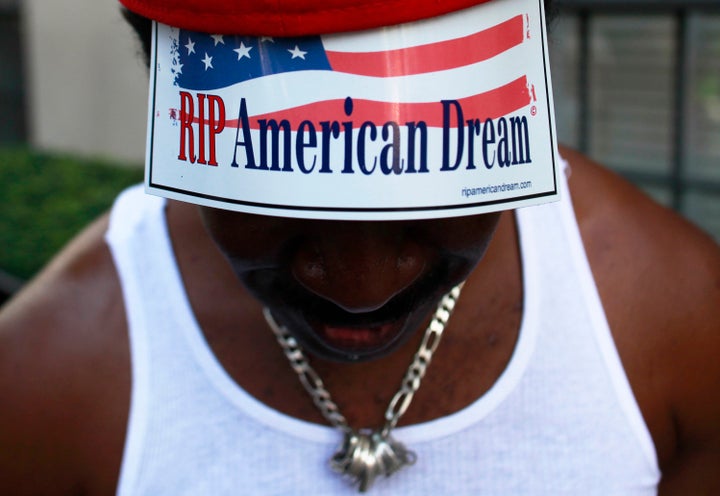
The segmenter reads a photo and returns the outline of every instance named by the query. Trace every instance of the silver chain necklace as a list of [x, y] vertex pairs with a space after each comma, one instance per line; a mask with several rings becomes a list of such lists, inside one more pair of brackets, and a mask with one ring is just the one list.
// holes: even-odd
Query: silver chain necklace
[[416, 454], [391, 437], [390, 433], [407, 410], [424, 376], [461, 291], [462, 285], [458, 285], [442, 298], [398, 390], [391, 400], [385, 413], [385, 422], [382, 428], [374, 430], [364, 429], [357, 430], [350, 427], [319, 376], [309, 363], [300, 345], [284, 326], [278, 325], [268, 309], [264, 309], [264, 316], [303, 386], [327, 421], [344, 434], [343, 442], [330, 461], [332, 469], [344, 476], [362, 492], [367, 491], [379, 475], [389, 476], [405, 466], [415, 464]]

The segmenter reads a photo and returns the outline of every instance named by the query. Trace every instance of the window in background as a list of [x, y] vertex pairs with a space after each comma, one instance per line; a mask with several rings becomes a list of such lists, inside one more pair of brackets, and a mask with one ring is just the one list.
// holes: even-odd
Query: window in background
[[669, 176], [672, 169], [673, 146], [674, 56], [675, 44], [672, 19], [666, 16], [594, 16], [590, 26], [590, 50], [592, 54], [589, 66], [589, 113], [591, 118], [588, 153], [601, 162], [629, 172], [658, 174]]
[[609, 9], [607, 1], [582, 1], [582, 8], [565, 11], [552, 26], [550, 44], [559, 140], [584, 152], [630, 179], [663, 204], [675, 208], [720, 240], [720, 4], [709, 10], [696, 11], [668, 2], [656, 1], [650, 12]]
[[557, 18], [552, 24], [548, 39], [550, 55], [552, 80], [555, 100], [558, 139], [564, 144], [577, 149], [584, 149], [581, 139], [583, 122], [581, 114], [581, 92], [582, 79], [580, 57], [580, 21], [577, 15], [564, 15]]
[[686, 165], [686, 175], [687, 189], [682, 208], [689, 218], [706, 227], [720, 239], [720, 16], [693, 15], [689, 20], [689, 35], [690, 55], [687, 62], [688, 72], [686, 103], [686, 130], [683, 153], [683, 161]]

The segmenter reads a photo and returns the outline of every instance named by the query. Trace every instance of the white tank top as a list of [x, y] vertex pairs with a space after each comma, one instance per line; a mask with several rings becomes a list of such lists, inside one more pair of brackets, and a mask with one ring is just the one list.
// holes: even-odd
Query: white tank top
[[[655, 494], [660, 475], [653, 443], [620, 363], [587, 261], [564, 180], [563, 202], [517, 211], [523, 268], [524, 310], [517, 346], [504, 373], [485, 395], [458, 413], [426, 423], [399, 428], [393, 434], [418, 454], [416, 464], [374, 484], [370, 491], [373, 495], [424, 495], [463, 494], [504, 496], [521, 495], [626, 496]], [[164, 215], [164, 200], [146, 195], [138, 187], [121, 194], [114, 207], [107, 237], [121, 281], [129, 326], [133, 384], [126, 444], [117, 494], [123, 496], [353, 495], [358, 491], [331, 470], [327, 462], [340, 442], [338, 431], [289, 417], [257, 401], [235, 383], [213, 355], [192, 312], [171, 247]]]

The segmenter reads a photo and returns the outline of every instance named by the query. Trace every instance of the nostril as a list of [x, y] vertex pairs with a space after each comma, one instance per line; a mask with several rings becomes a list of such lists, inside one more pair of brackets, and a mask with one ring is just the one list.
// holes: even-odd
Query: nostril
[[308, 278], [319, 280], [324, 280], [327, 274], [323, 264], [320, 260], [312, 260], [305, 262], [303, 269], [304, 275]]
[[421, 272], [424, 266], [424, 261], [420, 259], [417, 255], [413, 254], [406, 254], [408, 253], [399, 255], [396, 261], [396, 268], [400, 271], [404, 273]]
[[323, 256], [316, 250], [302, 251], [297, 254], [292, 265], [292, 271], [295, 278], [305, 285], [307, 283], [312, 285], [322, 283], [327, 277], [327, 272]]

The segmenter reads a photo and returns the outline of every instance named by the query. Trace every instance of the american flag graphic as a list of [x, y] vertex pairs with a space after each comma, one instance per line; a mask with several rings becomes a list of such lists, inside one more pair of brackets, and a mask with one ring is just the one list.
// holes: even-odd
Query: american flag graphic
[[[182, 89], [200, 91], [215, 91], [256, 81], [268, 85], [282, 77], [282, 108], [254, 108], [250, 127], [257, 128], [260, 119], [286, 119], [295, 125], [303, 121], [343, 120], [347, 115], [346, 103], [348, 95], [353, 98], [353, 119], [359, 121], [377, 121], [380, 115], [398, 122], [424, 121], [430, 127], [442, 127], [438, 103], [441, 98], [427, 98], [427, 87], [453, 87], [463, 78], [462, 68], [485, 64], [491, 67], [502, 56], [521, 44], [528, 36], [525, 14], [519, 14], [478, 32], [453, 38], [387, 49], [373, 46], [371, 41], [360, 48], [336, 42], [337, 37], [323, 36], [284, 38], [214, 35], [180, 30], [172, 48], [172, 71], [176, 85]], [[481, 91], [473, 90], [455, 99], [470, 115], [494, 119], [527, 106], [534, 98], [534, 90], [519, 67], [507, 80], [488, 88], [480, 81], [468, 83]], [[324, 79], [322, 91], [316, 91], [318, 70]], [[406, 90], [396, 92], [389, 98], [387, 89], [392, 86]], [[416, 97], [411, 88], [423, 88], [423, 97]], [[238, 120], [227, 120], [226, 127], [238, 127]], [[287, 88], [293, 88], [292, 96], [287, 94]]]

